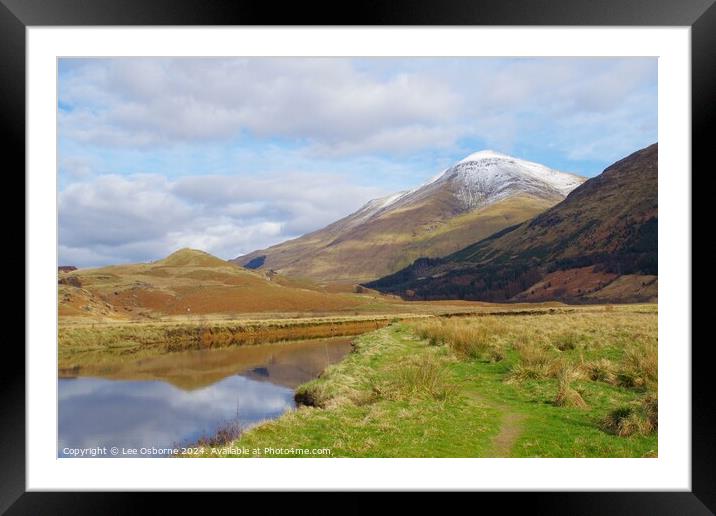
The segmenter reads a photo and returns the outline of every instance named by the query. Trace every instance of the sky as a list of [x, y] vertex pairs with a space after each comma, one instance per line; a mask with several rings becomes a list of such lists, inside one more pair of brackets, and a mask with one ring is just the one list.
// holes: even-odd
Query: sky
[[58, 192], [60, 264], [87, 267], [157, 260], [182, 247], [201, 249], [227, 260], [313, 231], [351, 213], [371, 199], [414, 188], [471, 153], [489, 149], [591, 178], [620, 158], [657, 141], [657, 60], [653, 58], [150, 58], [62, 59], [58, 71]]

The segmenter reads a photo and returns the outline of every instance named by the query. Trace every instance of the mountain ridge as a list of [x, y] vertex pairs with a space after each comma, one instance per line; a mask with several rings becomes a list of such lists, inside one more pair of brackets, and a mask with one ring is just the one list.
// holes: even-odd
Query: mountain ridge
[[235, 258], [232, 262], [244, 266], [272, 269], [287, 275], [304, 277], [319, 281], [358, 282], [368, 281], [402, 268], [420, 256], [438, 256], [447, 254], [505, 227], [526, 220], [562, 200], [566, 193], [586, 180], [580, 176], [551, 169], [546, 166], [490, 151], [482, 151], [470, 155], [415, 188], [368, 201], [356, 211], [320, 229], [291, 240]]
[[[619, 277], [630, 276], [634, 287], [655, 286], [635, 296], [649, 299], [656, 296], [655, 284], [658, 273], [657, 229], [658, 225], [658, 144], [653, 144], [618, 161], [568, 194], [564, 200], [528, 221], [509, 227], [442, 258], [421, 258], [408, 267], [372, 282], [365, 283], [368, 287], [417, 299], [442, 299], [453, 298], [487, 301], [534, 300], [557, 299], [586, 301]], [[615, 298], [629, 296], [623, 287]], [[564, 286], [553, 290], [552, 278]]]

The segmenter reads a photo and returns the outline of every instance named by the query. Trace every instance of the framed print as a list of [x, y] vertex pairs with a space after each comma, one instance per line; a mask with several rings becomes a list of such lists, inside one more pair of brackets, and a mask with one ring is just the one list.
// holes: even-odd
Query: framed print
[[139, 491], [525, 491], [526, 502], [552, 512], [625, 512], [707, 514], [714, 510], [712, 412], [703, 348], [691, 340], [691, 171], [705, 163], [713, 100], [716, 9], [710, 1], [617, 3], [531, 2], [372, 5], [347, 16], [316, 7], [275, 11], [254, 3], [200, 5], [193, 2], [2, 2], [4, 137], [24, 174], [26, 197], [25, 351], [6, 378], [2, 507], [11, 514], [132, 509]]

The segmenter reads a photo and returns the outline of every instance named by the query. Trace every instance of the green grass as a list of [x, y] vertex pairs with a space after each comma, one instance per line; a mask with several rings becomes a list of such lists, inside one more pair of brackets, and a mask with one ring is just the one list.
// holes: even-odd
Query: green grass
[[639, 394], [596, 382], [581, 381], [575, 383], [588, 405], [587, 409], [556, 406], [554, 402], [558, 388], [557, 379], [531, 380], [516, 384], [505, 382], [504, 378], [517, 360], [513, 355], [500, 364], [493, 364], [477, 362], [459, 364], [456, 368], [457, 374], [464, 379], [469, 388], [479, 393], [487, 399], [501, 403], [505, 409], [524, 415], [521, 434], [517, 439], [510, 455], [514, 457], [641, 457], [655, 454], [657, 449], [657, 435], [621, 437], [607, 433], [601, 427], [600, 422], [614, 408], [639, 398]]
[[[602, 313], [479, 317], [398, 323], [357, 338], [355, 351], [342, 362], [327, 369], [321, 377], [298, 388], [297, 395], [315, 406], [300, 408], [245, 432], [233, 445], [252, 449], [275, 448], [330, 448], [332, 457], [649, 457], [657, 455], [657, 432], [642, 417], [647, 407], [656, 411], [656, 310], [609, 310]], [[522, 367], [536, 367], [537, 374], [522, 376], [515, 373]], [[623, 374], [639, 380], [627, 385], [617, 380]], [[569, 401], [576, 394], [584, 403], [559, 402], [566, 394]], [[590, 373], [606, 366], [613, 375]], [[217, 456], [211, 450], [205, 456]]]
[[492, 437], [498, 434], [501, 414], [497, 409], [463, 394], [451, 369], [455, 359], [446, 348], [438, 349], [428, 347], [402, 324], [395, 324], [390, 327], [359, 337], [356, 343], [356, 350], [342, 362], [329, 368], [320, 379], [305, 384], [298, 392], [309, 393], [315, 403], [326, 408], [303, 407], [246, 432], [233, 446], [259, 448], [331, 448], [331, 457], [429, 457], [482, 456], [489, 452]]

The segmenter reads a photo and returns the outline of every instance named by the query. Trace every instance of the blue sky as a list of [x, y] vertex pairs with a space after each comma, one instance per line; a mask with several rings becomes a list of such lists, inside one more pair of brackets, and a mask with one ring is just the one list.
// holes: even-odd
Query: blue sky
[[415, 187], [472, 152], [490, 149], [586, 176], [594, 176], [615, 161], [657, 140], [657, 60], [653, 58], [220, 58], [184, 59], [115, 58], [111, 59], [60, 59], [58, 92], [60, 263], [84, 266], [156, 260], [183, 246], [199, 248], [228, 259], [312, 231], [352, 212], [372, 198]]

